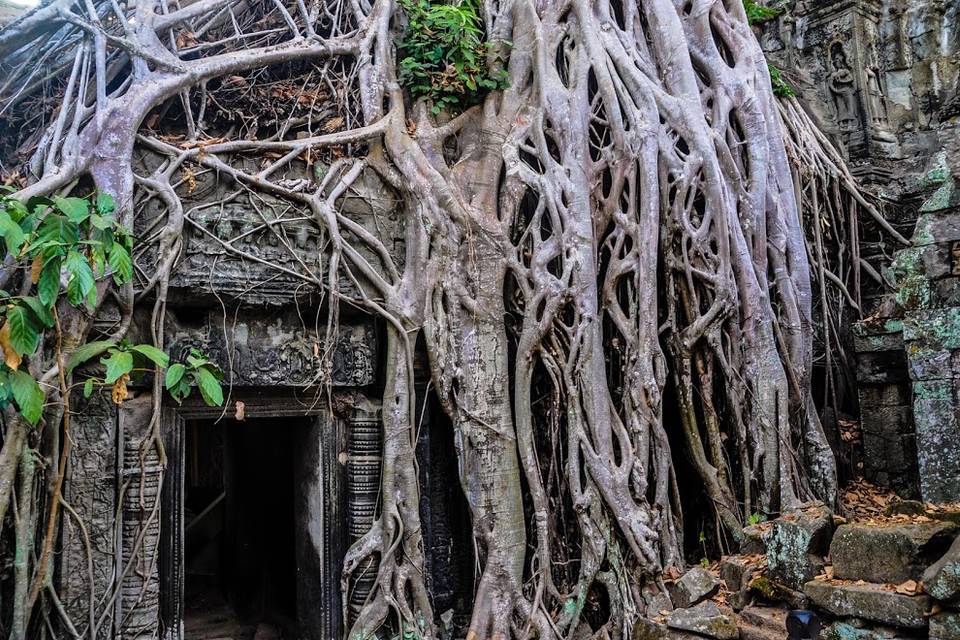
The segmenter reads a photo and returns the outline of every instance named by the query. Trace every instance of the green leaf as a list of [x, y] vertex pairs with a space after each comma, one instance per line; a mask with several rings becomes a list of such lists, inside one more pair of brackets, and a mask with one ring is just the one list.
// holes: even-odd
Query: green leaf
[[223, 403], [223, 392], [219, 381], [216, 376], [207, 366], [196, 369], [196, 375], [199, 388], [205, 402], [209, 406], [221, 406]]
[[73, 351], [70, 355], [67, 364], [67, 373], [72, 372], [76, 367], [94, 357], [103, 353], [115, 345], [112, 341], [94, 341], [82, 345]]
[[44, 395], [37, 381], [25, 371], [16, 370], [9, 373], [10, 381], [13, 394], [22, 415], [30, 424], [35, 425], [43, 414]]
[[25, 240], [25, 234], [21, 228], [10, 216], [5, 210], [0, 213], [0, 233], [4, 238], [8, 253], [15, 256], [19, 254]]
[[127, 351], [121, 351], [117, 349], [111, 349], [108, 357], [101, 360], [101, 363], [106, 366], [106, 371], [105, 384], [112, 384], [122, 376], [131, 372], [133, 368], [133, 356], [131, 352]]
[[7, 321], [10, 326], [10, 336], [11, 346], [21, 355], [30, 355], [36, 350], [39, 338], [39, 328], [36, 320], [32, 313], [25, 307], [17, 305], [7, 310]]
[[55, 322], [52, 314], [48, 308], [36, 297], [29, 296], [21, 299], [21, 302], [27, 306], [32, 312], [43, 326], [48, 327], [54, 326]]
[[114, 281], [118, 286], [130, 281], [132, 277], [132, 261], [129, 253], [124, 247], [119, 244], [114, 244], [110, 249], [108, 258], [108, 262], [113, 272], [113, 277]]
[[115, 202], [113, 197], [109, 193], [103, 192], [98, 192], [96, 199], [96, 211], [102, 215], [111, 215], [115, 209]]
[[151, 345], [142, 344], [131, 347], [131, 350], [147, 358], [153, 362], [158, 366], [165, 369], [169, 363], [169, 356], [161, 350]]
[[167, 389], [172, 391], [182, 380], [186, 371], [186, 367], [182, 364], [176, 363], [171, 365], [167, 371], [165, 381], [165, 386]]
[[54, 197], [53, 201], [55, 205], [70, 221], [78, 224], [84, 222], [89, 216], [89, 203], [85, 199], [73, 197], [61, 198], [63, 197]]
[[83, 390], [83, 394], [85, 398], [89, 398], [92, 394], [94, 389], [94, 378], [88, 378], [84, 384]]
[[90, 217], [90, 224], [96, 229], [105, 230], [111, 229], [116, 222], [110, 217], [95, 214]]
[[19, 222], [30, 213], [27, 208], [23, 203], [18, 200], [12, 199], [8, 199], [5, 203], [5, 208], [7, 212], [15, 222]]
[[75, 244], [79, 241], [80, 233], [79, 226], [65, 217], [60, 215], [51, 213], [44, 217], [38, 228], [37, 235], [37, 242], [71, 245]]
[[53, 256], [45, 265], [41, 273], [37, 286], [39, 299], [46, 306], [52, 306], [58, 297], [60, 290], [60, 273], [62, 261], [59, 256]]
[[93, 268], [96, 279], [102, 277], [106, 271], [106, 263], [104, 251], [99, 247], [95, 247], [91, 249], [91, 259], [94, 266]]
[[65, 265], [69, 275], [67, 287], [67, 296], [70, 303], [74, 306], [80, 306], [94, 287], [95, 281], [91, 267], [85, 256], [75, 251], [69, 251]]

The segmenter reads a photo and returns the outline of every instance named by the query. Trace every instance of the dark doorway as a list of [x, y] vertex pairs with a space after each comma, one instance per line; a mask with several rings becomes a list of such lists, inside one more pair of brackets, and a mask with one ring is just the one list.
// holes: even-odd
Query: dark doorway
[[296, 471], [300, 463], [299, 446], [309, 429], [310, 419], [273, 418], [243, 421], [189, 421], [185, 423], [184, 508], [185, 635], [192, 640], [227, 638], [246, 640], [255, 636], [269, 638], [298, 638], [297, 617]]

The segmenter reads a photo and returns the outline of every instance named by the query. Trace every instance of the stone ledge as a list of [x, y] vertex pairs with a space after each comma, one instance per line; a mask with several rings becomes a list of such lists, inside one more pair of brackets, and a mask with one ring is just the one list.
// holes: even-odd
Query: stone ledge
[[817, 606], [833, 615], [855, 617], [900, 627], [920, 629], [928, 626], [926, 615], [932, 603], [929, 597], [922, 595], [911, 596], [899, 594], [880, 585], [868, 583], [856, 584], [840, 584], [816, 580], [811, 580], [804, 585], [804, 591]]

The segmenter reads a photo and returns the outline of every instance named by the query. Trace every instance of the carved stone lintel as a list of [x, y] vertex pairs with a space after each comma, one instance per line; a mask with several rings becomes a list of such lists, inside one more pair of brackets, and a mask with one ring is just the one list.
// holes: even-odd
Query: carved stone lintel
[[294, 309], [282, 314], [265, 315], [247, 312], [225, 318], [221, 311], [205, 311], [200, 317], [188, 317], [186, 312], [179, 314], [184, 320], [177, 321], [177, 313], [167, 321], [168, 351], [175, 360], [182, 361], [192, 348], [198, 348], [222, 367], [227, 374], [226, 380], [234, 386], [265, 387], [292, 387], [321, 386], [329, 380], [334, 387], [359, 387], [374, 384], [376, 371], [376, 333], [371, 323], [351, 325], [345, 324], [339, 328], [332, 351], [322, 340], [323, 324], [318, 328], [306, 326]]

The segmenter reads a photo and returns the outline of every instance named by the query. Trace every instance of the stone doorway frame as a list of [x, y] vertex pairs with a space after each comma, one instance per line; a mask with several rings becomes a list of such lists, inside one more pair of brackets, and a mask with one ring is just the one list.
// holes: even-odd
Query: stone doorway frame
[[[347, 425], [322, 400], [305, 404], [307, 399], [320, 397], [311, 390], [282, 387], [272, 392], [265, 388], [234, 391], [234, 396], [242, 395], [245, 406], [245, 419], [274, 418], [310, 418], [311, 428], [317, 430], [319, 449], [316, 453], [318, 474], [316, 490], [321, 529], [324, 533], [317, 578], [321, 595], [318, 630], [313, 637], [319, 640], [340, 640], [343, 608], [340, 589], [343, 556], [346, 549], [346, 474], [340, 453], [345, 451]], [[161, 528], [158, 578], [160, 590], [159, 623], [163, 640], [184, 640], [185, 533], [184, 508], [184, 427], [187, 420], [212, 420], [231, 416], [234, 408], [207, 407], [196, 397], [180, 406], [164, 402], [161, 411], [161, 429], [168, 458], [167, 472], [161, 495]], [[301, 619], [299, 589], [297, 619]]]

